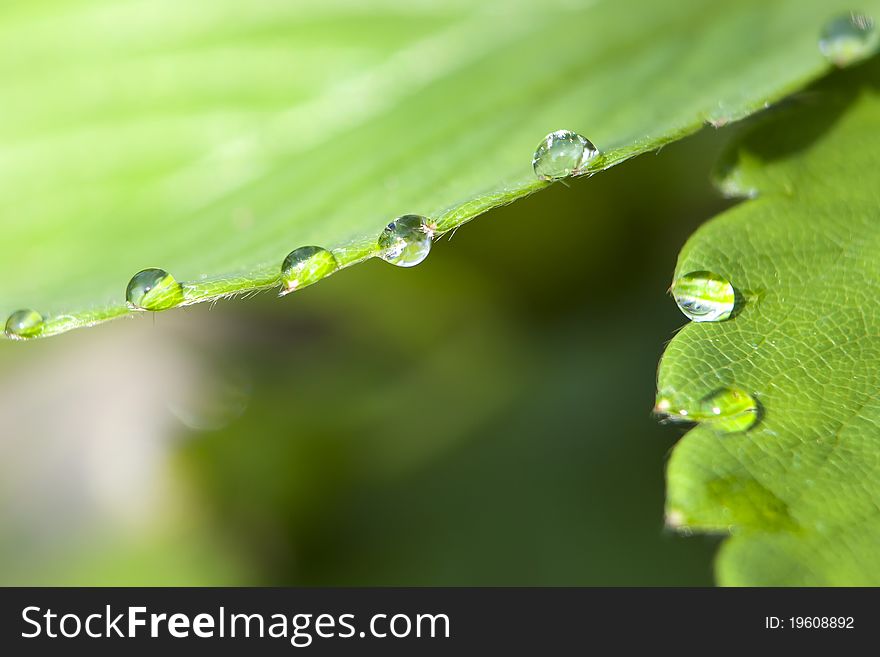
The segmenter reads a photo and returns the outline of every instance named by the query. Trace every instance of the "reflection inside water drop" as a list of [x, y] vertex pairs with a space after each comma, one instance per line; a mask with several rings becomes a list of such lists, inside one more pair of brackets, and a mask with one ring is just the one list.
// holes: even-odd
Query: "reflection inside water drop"
[[675, 280], [672, 286], [671, 291], [675, 301], [682, 313], [694, 322], [714, 322], [726, 320], [730, 317], [736, 307], [736, 296], [735, 289], [729, 281], [720, 275], [707, 271], [696, 271], [684, 275]]
[[281, 273], [282, 285], [280, 297], [311, 284], [333, 273], [340, 266], [331, 252], [321, 247], [313, 246], [305, 246], [292, 251], [283, 261]]
[[45, 325], [43, 316], [36, 311], [31, 309], [23, 309], [15, 312], [9, 316], [5, 325], [5, 332], [8, 337], [14, 339], [25, 339], [38, 336], [43, 330]]
[[588, 139], [577, 133], [567, 130], [558, 130], [547, 135], [537, 148], [534, 154], [532, 163], [536, 176], [543, 180], [551, 181], [579, 175], [590, 161], [598, 155], [598, 149]]
[[379, 237], [378, 244], [381, 250], [380, 257], [391, 264], [402, 267], [412, 267], [422, 262], [429, 254], [432, 244], [434, 228], [424, 216], [411, 214], [398, 217], [387, 226]]
[[184, 301], [183, 288], [167, 271], [156, 268], [149, 268], [136, 273], [129, 282], [126, 291], [126, 302], [133, 308], [142, 310], [159, 311], [168, 309], [179, 305]]

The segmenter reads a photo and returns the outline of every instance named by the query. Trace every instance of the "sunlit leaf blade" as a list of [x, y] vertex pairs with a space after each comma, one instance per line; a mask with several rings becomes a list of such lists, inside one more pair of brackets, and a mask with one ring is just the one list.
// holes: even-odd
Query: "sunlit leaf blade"
[[880, 66], [877, 62], [833, 76], [788, 108], [775, 114], [735, 146], [720, 172], [722, 189], [754, 197], [709, 222], [691, 237], [681, 253], [675, 275], [694, 270], [711, 270], [729, 278], [745, 300], [740, 313], [725, 323], [687, 325], [671, 342], [660, 364], [659, 387], [685, 398], [698, 398], [721, 386], [737, 386], [758, 398], [764, 416], [747, 432], [720, 434], [705, 425], [692, 429], [674, 449], [668, 467], [667, 513], [671, 526], [686, 530], [733, 532], [718, 556], [716, 569], [719, 582], [726, 585], [880, 585], [880, 307], [880, 170], [876, 167], [880, 141]]
[[297, 246], [316, 245], [331, 249], [343, 268], [376, 254], [376, 238], [388, 220], [407, 212], [430, 216], [444, 233], [490, 208], [542, 189], [531, 170], [531, 153], [545, 133], [564, 127], [583, 133], [603, 151], [588, 172], [607, 167], [697, 130], [706, 121], [721, 125], [772, 103], [828, 70], [816, 44], [824, 22], [848, 6], [836, 0], [743, 0], [732, 4], [690, 0], [420, 2], [411, 0], [297, 2], [218, 0], [77, 0], [7, 1], [0, 23], [0, 201], [4, 247], [0, 267], [0, 313], [33, 307], [48, 318], [42, 337], [130, 313], [122, 299], [128, 279], [141, 268], [160, 267], [185, 284], [187, 303], [278, 286], [281, 260]]

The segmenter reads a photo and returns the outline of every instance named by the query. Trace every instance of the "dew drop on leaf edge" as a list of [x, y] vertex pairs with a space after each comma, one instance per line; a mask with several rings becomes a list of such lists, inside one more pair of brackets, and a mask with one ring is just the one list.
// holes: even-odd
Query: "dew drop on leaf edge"
[[755, 425], [761, 414], [761, 407], [752, 395], [738, 388], [726, 387], [717, 390], [696, 402], [686, 401], [679, 401], [675, 393], [662, 393], [658, 396], [654, 412], [668, 420], [680, 422], [694, 422], [711, 428], [721, 433], [737, 433], [747, 431]]
[[305, 246], [296, 249], [289, 254], [282, 263], [281, 269], [282, 289], [279, 295], [283, 296], [311, 284], [331, 274], [339, 268], [339, 264], [331, 252], [321, 247], [315, 246]]
[[728, 319], [733, 312], [736, 304], [736, 293], [734, 287], [726, 278], [709, 271], [694, 271], [675, 279], [671, 289], [674, 300], [683, 314], [694, 322], [716, 322]]
[[131, 307], [142, 310], [157, 311], [169, 309], [179, 305], [184, 301], [183, 288], [167, 271], [156, 268], [147, 268], [135, 274], [129, 282], [126, 291], [126, 301]]
[[381, 251], [379, 256], [384, 260], [399, 267], [411, 267], [423, 262], [431, 250], [434, 229], [427, 219], [421, 215], [408, 214], [397, 218], [387, 226], [379, 237], [378, 242]]
[[590, 161], [598, 155], [598, 150], [591, 141], [579, 134], [568, 130], [558, 130], [548, 134], [537, 147], [532, 160], [533, 169], [538, 178], [549, 181], [562, 179], [579, 175]]
[[22, 309], [12, 313], [8, 318], [5, 325], [5, 332], [8, 337], [14, 339], [25, 339], [38, 336], [43, 330], [45, 324], [43, 316], [37, 311], [30, 309]]
[[854, 12], [832, 18], [822, 29], [819, 42], [819, 50], [824, 56], [835, 65], [843, 67], [865, 59], [875, 53], [880, 45], [880, 34], [877, 30], [873, 19], [869, 16]]

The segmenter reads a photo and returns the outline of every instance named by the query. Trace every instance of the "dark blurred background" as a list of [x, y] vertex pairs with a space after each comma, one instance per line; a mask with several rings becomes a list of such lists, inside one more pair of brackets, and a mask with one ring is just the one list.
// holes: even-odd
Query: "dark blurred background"
[[685, 321], [666, 294], [678, 250], [692, 230], [726, 205], [707, 181], [727, 131], [706, 130], [699, 135], [591, 178], [552, 188], [508, 207], [491, 212], [436, 243], [427, 262], [409, 271], [376, 260], [356, 267], [279, 301], [272, 294], [141, 317], [25, 345], [0, 341], [0, 410], [5, 434], [0, 449], [0, 552], [3, 584], [316, 585], [710, 585], [713, 538], [676, 536], [663, 528], [664, 463], [682, 429], [657, 425], [651, 414], [657, 363], [665, 343]]

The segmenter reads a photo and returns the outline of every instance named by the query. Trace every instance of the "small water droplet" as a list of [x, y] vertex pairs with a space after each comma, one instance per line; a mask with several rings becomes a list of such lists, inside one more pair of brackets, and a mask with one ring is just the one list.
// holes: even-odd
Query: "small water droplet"
[[727, 279], [715, 273], [706, 271], [697, 271], [683, 275], [673, 283], [671, 291], [676, 303], [683, 314], [693, 321], [698, 322], [716, 322], [728, 319], [734, 310], [736, 303], [736, 296], [735, 289]]
[[708, 426], [722, 433], [733, 433], [747, 431], [757, 422], [761, 414], [760, 405], [752, 395], [735, 388], [721, 388], [700, 400], [692, 402], [672, 393], [664, 393], [659, 396], [653, 411], [668, 421], [677, 422], [694, 422]]
[[865, 59], [875, 53], [880, 45], [880, 34], [875, 28], [875, 24], [872, 18], [863, 14], [854, 12], [834, 18], [828, 22], [822, 31], [819, 43], [820, 52], [829, 60], [837, 66], [843, 67]]
[[741, 390], [733, 388], [722, 388], [708, 396], [701, 401], [700, 415], [704, 418], [702, 422], [707, 422], [714, 428], [725, 433], [729, 433], [746, 431], [756, 423], [760, 414], [760, 406], [753, 396]]
[[538, 146], [534, 154], [532, 163], [536, 176], [543, 180], [557, 180], [581, 174], [588, 163], [598, 155], [598, 150], [593, 143], [581, 135], [568, 130], [558, 130], [547, 135]]
[[402, 267], [412, 267], [422, 262], [429, 254], [432, 244], [434, 228], [424, 216], [409, 214], [400, 217], [389, 223], [380, 236], [378, 241], [379, 247], [383, 250], [379, 257], [392, 264]]
[[339, 268], [339, 264], [331, 252], [321, 247], [313, 246], [305, 246], [292, 251], [284, 260], [281, 268], [282, 284], [281, 297], [296, 290], [307, 286], [329, 275]]
[[7, 320], [5, 327], [5, 332], [8, 337], [14, 339], [25, 339], [38, 336], [43, 330], [45, 324], [43, 316], [35, 310], [27, 309], [22, 309], [11, 314]]
[[126, 291], [126, 300], [129, 305], [136, 309], [155, 311], [165, 310], [180, 305], [184, 300], [183, 289], [173, 276], [164, 270], [156, 268], [149, 268], [136, 273], [129, 282]]

